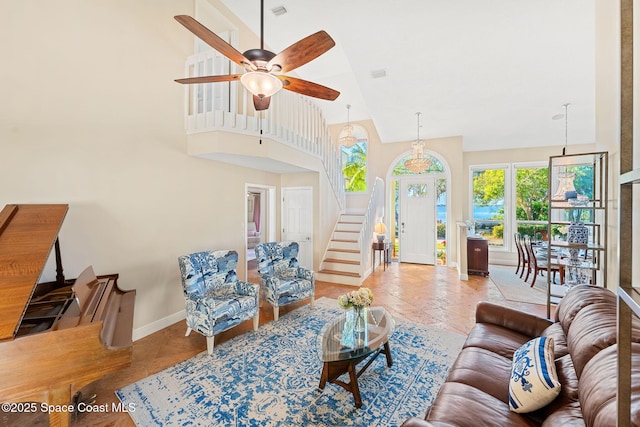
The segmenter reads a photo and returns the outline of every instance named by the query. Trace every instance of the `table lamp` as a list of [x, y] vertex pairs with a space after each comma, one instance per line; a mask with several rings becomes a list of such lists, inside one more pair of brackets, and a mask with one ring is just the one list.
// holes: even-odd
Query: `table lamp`
[[374, 230], [376, 234], [377, 232], [377, 238], [379, 242], [383, 242], [385, 239], [386, 227], [384, 223], [380, 222], [375, 225]]

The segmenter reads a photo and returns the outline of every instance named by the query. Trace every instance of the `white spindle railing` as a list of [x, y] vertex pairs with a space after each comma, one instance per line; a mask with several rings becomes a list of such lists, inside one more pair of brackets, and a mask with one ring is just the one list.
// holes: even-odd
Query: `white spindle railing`
[[[365, 211], [363, 223], [359, 239], [361, 258], [361, 272], [363, 278], [368, 265], [369, 260], [371, 260], [372, 242], [376, 220], [384, 215], [384, 182], [381, 178], [376, 177], [367, 207]], [[372, 264], [371, 269], [376, 268]]]
[[[345, 205], [345, 193], [340, 154], [333, 142], [327, 125], [320, 109], [310, 98], [285, 90], [280, 91], [272, 97], [269, 109], [256, 114], [251, 94], [241, 86], [238, 80], [226, 83], [215, 83], [192, 85], [187, 85], [185, 107], [187, 133], [193, 133], [219, 130], [256, 136], [262, 128], [262, 136], [297, 149], [320, 159], [339, 205], [342, 210]], [[187, 76], [227, 74], [229, 69], [228, 60], [216, 51], [208, 51], [190, 56], [187, 60], [185, 70]]]

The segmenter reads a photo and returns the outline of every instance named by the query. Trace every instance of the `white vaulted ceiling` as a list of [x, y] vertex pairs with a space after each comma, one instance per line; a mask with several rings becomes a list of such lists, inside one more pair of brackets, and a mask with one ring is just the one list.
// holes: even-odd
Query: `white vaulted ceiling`
[[[565, 139], [564, 120], [551, 120], [553, 115], [563, 112], [562, 104], [570, 102], [568, 126], [569, 144], [593, 143], [595, 139], [595, 0], [265, 0], [264, 44], [276, 53], [304, 37], [322, 29], [328, 32], [336, 42], [335, 48], [295, 71], [299, 77], [333, 88], [342, 93], [335, 102], [319, 101], [329, 124], [346, 123], [346, 105], [351, 103], [350, 120], [372, 119], [383, 143], [413, 140], [416, 136], [416, 112], [422, 112], [420, 137], [428, 138], [462, 135], [466, 151], [563, 144]], [[260, 27], [260, 0], [221, 0], [229, 9], [258, 34]], [[288, 13], [276, 17], [270, 10], [283, 5]], [[374, 78], [371, 72], [384, 70], [386, 77]], [[241, 51], [258, 46], [238, 46]]]

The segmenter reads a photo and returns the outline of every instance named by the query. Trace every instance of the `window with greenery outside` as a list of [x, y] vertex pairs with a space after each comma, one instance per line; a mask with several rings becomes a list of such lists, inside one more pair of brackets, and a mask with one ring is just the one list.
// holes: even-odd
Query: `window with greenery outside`
[[499, 169], [492, 169], [474, 170], [472, 175], [473, 191], [473, 204], [472, 217], [475, 224], [475, 230], [476, 234], [480, 234], [489, 239], [489, 244], [493, 246], [504, 246], [504, 208], [505, 186], [505, 168]]
[[535, 239], [540, 239], [547, 234], [548, 206], [548, 167], [543, 167], [526, 168], [516, 167], [515, 188], [516, 226], [518, 232], [522, 235], [528, 235]]
[[[523, 235], [528, 235], [534, 238], [541, 238], [547, 234], [548, 207], [548, 198], [547, 194], [548, 182], [548, 167], [515, 167], [515, 197], [514, 201], [516, 230]], [[506, 168], [476, 170], [473, 174], [473, 187], [474, 219], [476, 223], [476, 232], [482, 234], [490, 240], [490, 244], [497, 246], [504, 245], [505, 194], [508, 194], [508, 182], [506, 178]]]
[[363, 192], [367, 191], [367, 144], [366, 140], [358, 142], [350, 147], [341, 146], [342, 164], [342, 170], [345, 181], [345, 190], [348, 192]]

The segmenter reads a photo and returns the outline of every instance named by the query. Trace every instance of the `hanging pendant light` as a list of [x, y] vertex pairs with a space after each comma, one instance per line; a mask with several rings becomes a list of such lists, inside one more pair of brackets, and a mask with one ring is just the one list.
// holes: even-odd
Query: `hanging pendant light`
[[[558, 181], [558, 186], [556, 191], [552, 197], [552, 200], [557, 201], [564, 201], [576, 199], [578, 195], [574, 185], [575, 173], [563, 171], [556, 174]], [[565, 119], [565, 143], [561, 154], [565, 157], [568, 143], [568, 107], [572, 104], [568, 103], [563, 104], [564, 114], [557, 114], [552, 117], [553, 120]]]
[[340, 133], [339, 144], [345, 147], [351, 147], [356, 144], [358, 140], [353, 134], [353, 127], [354, 126], [350, 125], [349, 111], [351, 107], [348, 103], [347, 108], [347, 113], [348, 117], [347, 124]]
[[417, 139], [413, 142], [412, 147], [412, 154], [410, 159], [406, 160], [404, 164], [407, 169], [413, 172], [417, 173], [421, 173], [430, 167], [432, 163], [430, 159], [424, 157], [424, 142], [420, 138], [420, 117], [421, 113], [417, 111]]

